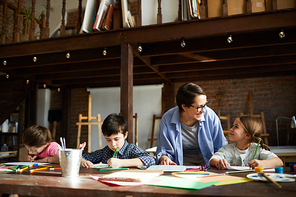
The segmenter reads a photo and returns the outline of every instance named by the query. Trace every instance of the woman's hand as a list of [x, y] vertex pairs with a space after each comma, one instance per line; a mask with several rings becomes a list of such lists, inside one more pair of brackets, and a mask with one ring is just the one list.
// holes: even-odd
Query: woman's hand
[[176, 163], [171, 160], [168, 156], [164, 155], [162, 155], [160, 159], [160, 164], [158, 165], [178, 165]]
[[81, 166], [87, 168], [93, 167], [95, 165], [90, 161], [86, 160], [82, 158], [81, 159]]

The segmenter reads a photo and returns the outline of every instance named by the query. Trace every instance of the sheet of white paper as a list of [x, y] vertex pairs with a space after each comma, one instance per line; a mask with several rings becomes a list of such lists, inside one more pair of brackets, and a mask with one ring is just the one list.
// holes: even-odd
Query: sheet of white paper
[[9, 165], [31, 165], [35, 164], [42, 165], [46, 165], [50, 163], [45, 163], [31, 162], [6, 162], [8, 163], [4, 163], [2, 164]]
[[[224, 170], [236, 170], [241, 171], [245, 170], [249, 170], [253, 169], [247, 166], [229, 166], [223, 169]], [[264, 168], [263, 171], [266, 172], [273, 172], [276, 170], [273, 168]]]
[[95, 165], [91, 168], [109, 168], [111, 167], [107, 164], [99, 163], [97, 164], [93, 164]]

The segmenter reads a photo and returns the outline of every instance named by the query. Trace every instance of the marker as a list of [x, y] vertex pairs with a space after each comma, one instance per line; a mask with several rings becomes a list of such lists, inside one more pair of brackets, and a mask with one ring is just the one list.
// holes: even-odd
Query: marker
[[52, 168], [54, 166], [46, 165], [38, 165], [39, 167], [43, 167]]
[[17, 170], [21, 173], [25, 170], [29, 168], [27, 167]]
[[112, 157], [113, 158], [114, 158], [117, 151], [117, 148], [116, 148]]
[[233, 171], [225, 172], [225, 174], [239, 173], [252, 172], [254, 172], [254, 170], [245, 170], [241, 171]]
[[100, 169], [100, 171], [107, 171], [120, 170], [127, 170], [130, 168], [102, 168], [104, 169]]
[[50, 170], [61, 170], [61, 168], [50, 168]]
[[49, 169], [46, 167], [42, 168], [38, 168], [30, 170], [31, 174], [32, 173], [36, 171], [43, 171]]
[[253, 155], [253, 160], [254, 160], [258, 149], [261, 141], [261, 138], [260, 138], [257, 145], [254, 156]]
[[209, 166], [205, 168], [205, 171], [207, 171], [212, 167], [210, 166]]

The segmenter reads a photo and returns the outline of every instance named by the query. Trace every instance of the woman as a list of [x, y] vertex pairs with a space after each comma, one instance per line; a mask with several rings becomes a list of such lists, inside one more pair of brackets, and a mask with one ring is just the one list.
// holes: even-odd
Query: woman
[[225, 139], [220, 120], [213, 110], [207, 107], [208, 103], [206, 93], [198, 85], [191, 83], [187, 83], [179, 87], [176, 98], [177, 106], [167, 111], [163, 116], [161, 120], [156, 155], [157, 163], [161, 165], [203, 165], [208, 164], [210, 157], [223, 146], [227, 144], [227, 140]]

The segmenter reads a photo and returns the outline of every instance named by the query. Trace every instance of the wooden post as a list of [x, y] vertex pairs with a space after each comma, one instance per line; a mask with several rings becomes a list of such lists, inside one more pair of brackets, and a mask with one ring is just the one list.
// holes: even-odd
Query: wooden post
[[128, 141], [129, 143], [133, 143], [133, 51], [132, 46], [128, 43], [122, 43], [121, 46], [121, 92], [120, 101], [121, 105], [120, 107], [120, 111], [123, 117], [126, 119], [128, 127]]
[[228, 16], [228, 11], [227, 0], [223, 0], [223, 16]]
[[65, 14], [66, 0], [63, 0], [62, 3], [62, 17], [60, 30], [60, 34], [61, 36], [65, 36]]
[[6, 26], [5, 28], [7, 13], [7, 0], [4, 0], [3, 11], [3, 17], [2, 28], [2, 32], [3, 34], [1, 36], [1, 44], [4, 44], [5, 43], [6, 33]]
[[18, 0], [18, 3], [17, 12], [15, 12], [15, 20], [14, 35], [14, 42], [19, 42], [20, 40], [20, 29], [19, 25], [20, 21], [20, 12], [21, 2], [22, 1]]
[[[31, 21], [29, 32], [29, 38], [30, 42], [32, 40], [34, 40], [34, 25], [35, 21], [33, 20], [31, 19], [30, 23]], [[32, 0], [32, 4], [31, 13], [33, 19], [35, 18], [35, 0]]]
[[163, 98], [164, 96], [162, 103], [162, 104], [164, 108], [164, 110], [162, 110], [162, 116], [163, 114], [164, 113], [171, 108], [175, 106], [175, 96], [174, 83], [170, 82], [166, 82], [164, 83], [163, 92]]
[[78, 9], [78, 14], [77, 29], [77, 34], [79, 34], [81, 27], [82, 23], [82, 19], [81, 14], [82, 16], [82, 0], [79, 0]]
[[138, 27], [142, 26], [141, 11], [141, 0], [138, 0], [138, 9], [137, 22], [136, 23]]
[[247, 13], [250, 14], [252, 13], [252, 4], [251, 0], [247, 0]]
[[178, 11], [178, 21], [182, 21], [182, 5], [181, 7], [182, 0], [179, 0]]
[[272, 0], [272, 10], [275, 10], [273, 11], [277, 10], [277, 0]]
[[45, 14], [42, 14], [41, 17], [39, 25], [40, 31], [40, 39], [48, 38], [46, 36], [45, 28], [47, 27], [45, 27], [46, 23]]
[[162, 24], [162, 17], [161, 4], [161, 0], [158, 0], [158, 7], [157, 20], [157, 24]]
[[47, 0], [46, 13], [46, 26], [45, 30], [46, 34], [46, 37], [49, 38], [49, 34], [50, 30], [49, 25], [50, 9], [50, 0]]

